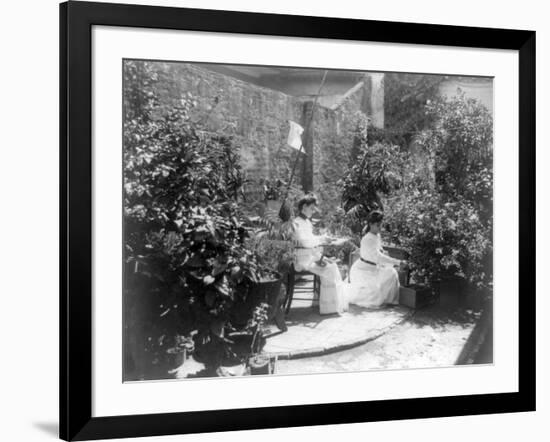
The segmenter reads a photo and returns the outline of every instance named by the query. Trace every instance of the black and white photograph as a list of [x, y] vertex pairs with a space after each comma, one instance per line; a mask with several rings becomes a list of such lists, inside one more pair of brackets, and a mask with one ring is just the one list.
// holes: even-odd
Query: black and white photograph
[[272, 375], [276, 376], [428, 368], [459, 370], [470, 364], [493, 364], [493, 281], [493, 78], [442, 73], [361, 71], [280, 66], [216, 64], [174, 60], [123, 59], [122, 63], [123, 181], [121, 190], [123, 197], [123, 342], [122, 377], [124, 382]]
[[501, 3], [464, 0], [450, 7], [434, 0], [380, 2], [289, 0], [262, 2], [250, 0], [32, 0], [4, 3], [2, 35], [5, 62], [1, 71], [3, 121], [2, 222], [2, 441], [143, 439], [152, 442], [394, 441], [419, 442], [509, 441], [548, 432], [550, 347], [544, 338], [550, 334], [550, 303], [545, 280], [548, 265], [550, 164], [549, 106], [550, 30], [544, 3], [531, 0], [506, 8]]

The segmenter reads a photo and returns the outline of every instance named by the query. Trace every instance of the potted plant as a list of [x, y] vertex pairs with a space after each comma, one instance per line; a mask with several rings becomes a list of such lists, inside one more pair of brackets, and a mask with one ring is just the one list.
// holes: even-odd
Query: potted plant
[[189, 354], [193, 352], [194, 348], [194, 342], [192, 337], [177, 335], [175, 339], [174, 347], [169, 348], [166, 352], [169, 356], [169, 366], [174, 367], [178, 367], [182, 365], [187, 359]]
[[286, 331], [286, 327], [284, 319], [283, 305], [286, 293], [282, 284], [293, 260], [293, 247], [290, 241], [271, 239], [265, 234], [261, 232], [255, 232], [247, 242], [247, 246], [255, 255], [258, 261], [258, 280], [248, 280], [242, 285], [232, 320], [233, 325], [240, 327], [246, 324], [255, 308], [264, 303], [268, 306], [267, 317], [268, 322], [274, 320], [279, 329]]
[[247, 370], [251, 375], [260, 375], [273, 374], [275, 371], [275, 359], [266, 354], [262, 354], [261, 351], [265, 343], [265, 338], [263, 335], [263, 327], [268, 317], [267, 313], [269, 306], [263, 303], [255, 308], [252, 318], [249, 320], [248, 327], [252, 334], [252, 338], [249, 355], [246, 362]]

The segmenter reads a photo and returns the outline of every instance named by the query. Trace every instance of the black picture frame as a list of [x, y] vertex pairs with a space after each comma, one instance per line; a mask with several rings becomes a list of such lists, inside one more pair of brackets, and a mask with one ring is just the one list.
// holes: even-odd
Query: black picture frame
[[[535, 411], [535, 56], [535, 31], [467, 27], [235, 12], [70, 1], [60, 5], [60, 390], [60, 438], [67, 440], [83, 440], [314, 425], [528, 411]], [[519, 224], [519, 388], [519, 392], [344, 403], [122, 416], [92, 417], [92, 136], [91, 31], [93, 25], [184, 30], [382, 42], [516, 50], [519, 54]]]

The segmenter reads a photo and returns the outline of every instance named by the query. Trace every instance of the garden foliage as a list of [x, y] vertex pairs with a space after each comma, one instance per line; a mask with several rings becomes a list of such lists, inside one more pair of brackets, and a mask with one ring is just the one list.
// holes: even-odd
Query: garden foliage
[[160, 107], [154, 86], [159, 74], [149, 70], [146, 62], [126, 61], [124, 72], [125, 119], [124, 124], [124, 209], [126, 306], [131, 317], [140, 316], [137, 326], [150, 325], [145, 337], [148, 350], [160, 357], [179, 335], [194, 335], [197, 353], [206, 348], [218, 349], [204, 353], [215, 359], [222, 358], [224, 337], [224, 328], [243, 283], [259, 280], [259, 269], [255, 254], [244, 245], [248, 232], [237, 203], [243, 183], [243, 178], [237, 149], [230, 138], [204, 131], [191, 117], [195, 102], [189, 94], [169, 108]]
[[359, 153], [342, 182], [343, 187], [342, 202], [346, 214], [344, 218], [357, 234], [365, 224], [367, 215], [371, 210], [384, 210], [390, 243], [405, 247], [410, 253], [410, 263], [414, 281], [428, 283], [457, 277], [465, 279], [478, 289], [490, 289], [492, 285], [492, 197], [493, 193], [492, 166], [492, 117], [486, 108], [475, 100], [466, 98], [462, 93], [451, 99], [429, 99], [437, 82], [428, 77], [417, 92], [402, 94], [403, 103], [412, 100], [421, 108], [410, 122], [411, 127], [422, 129], [404, 145], [398, 146], [386, 142], [370, 142], [366, 136], [360, 137]]
[[365, 137], [360, 147], [358, 157], [341, 181], [342, 191], [342, 206], [346, 214], [347, 222], [353, 232], [360, 233], [365, 224], [366, 216], [373, 210], [384, 210], [383, 195], [387, 195], [396, 190], [401, 184], [401, 171], [403, 162], [402, 155], [399, 150], [398, 146], [384, 143], [376, 143], [372, 145], [368, 145]]
[[393, 198], [388, 213], [392, 228], [391, 236], [393, 240], [409, 249], [412, 253], [411, 262], [417, 280], [427, 282], [444, 279], [455, 276], [462, 277], [479, 289], [492, 288], [492, 119], [487, 109], [477, 101], [460, 94], [452, 99], [431, 101], [426, 106], [426, 113], [434, 122], [431, 127], [421, 132], [414, 141], [416, 147], [425, 160], [432, 163], [433, 174], [431, 182], [412, 182], [403, 188], [397, 198]]

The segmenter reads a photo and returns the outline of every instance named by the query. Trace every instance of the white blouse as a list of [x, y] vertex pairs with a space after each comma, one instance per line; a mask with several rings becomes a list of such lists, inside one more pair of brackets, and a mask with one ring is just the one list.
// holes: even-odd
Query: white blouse
[[380, 264], [399, 265], [401, 260], [394, 259], [387, 255], [382, 252], [382, 245], [380, 235], [369, 232], [363, 236], [360, 246], [360, 254], [361, 258], [365, 260], [373, 263]]
[[313, 234], [313, 226], [310, 220], [298, 216], [293, 220], [294, 236], [294, 241], [298, 247], [309, 248], [314, 248], [319, 246], [323, 239]]
[[293, 237], [296, 248], [294, 252], [295, 256], [295, 261], [294, 263], [296, 270], [300, 271], [305, 269], [309, 269], [313, 262], [319, 260], [322, 255], [322, 248], [320, 246], [322, 242], [322, 238], [313, 234], [313, 226], [310, 220], [300, 217], [296, 217], [293, 221]]

